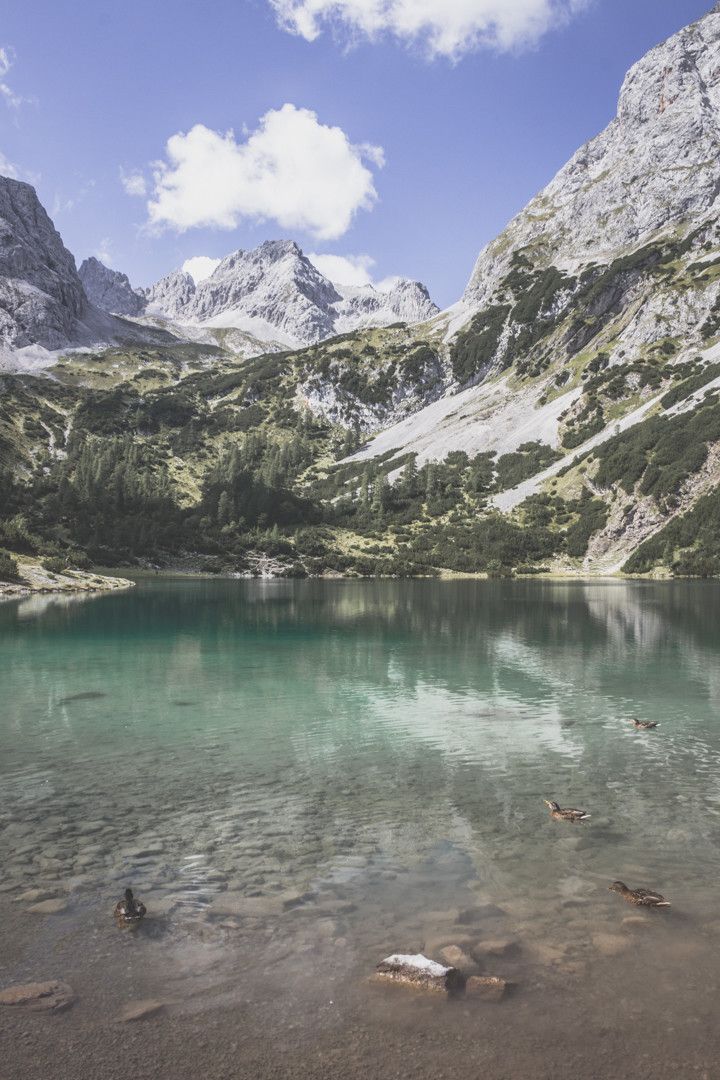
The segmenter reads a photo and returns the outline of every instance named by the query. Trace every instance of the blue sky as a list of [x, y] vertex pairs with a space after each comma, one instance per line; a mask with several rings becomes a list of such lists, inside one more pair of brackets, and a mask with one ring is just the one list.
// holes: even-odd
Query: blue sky
[[[423, 280], [442, 307], [459, 298], [478, 252], [577, 149], [612, 118], [623, 73], [646, 50], [713, 6], [706, 0], [502, 0], [409, 0], [437, 16], [425, 35], [407, 24], [408, 0], [384, 0], [397, 6], [397, 20], [383, 32], [378, 0], [157, 0], [34, 1], [7, 0], [0, 28], [0, 160], [33, 183], [76, 259], [99, 253], [137, 284], [147, 284], [196, 255], [218, 257], [269, 238], [292, 237], [308, 252], [367, 258], [364, 271], [378, 280], [397, 273]], [[515, 19], [494, 28], [503, 40], [487, 42], [485, 11], [513, 7]], [[477, 38], [453, 36], [452, 11], [471, 19]], [[563, 4], [564, 18], [553, 19], [554, 4]], [[327, 8], [336, 16], [333, 27], [323, 14]]]

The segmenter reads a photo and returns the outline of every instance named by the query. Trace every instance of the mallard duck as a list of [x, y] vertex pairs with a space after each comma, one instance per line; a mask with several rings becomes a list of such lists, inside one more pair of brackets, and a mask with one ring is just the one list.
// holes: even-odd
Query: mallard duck
[[138, 922], [146, 915], [146, 906], [141, 902], [136, 900], [131, 889], [127, 888], [124, 894], [124, 898], [117, 902], [114, 911], [114, 915], [118, 920], [127, 923]]
[[627, 902], [636, 906], [659, 907], [668, 907], [672, 905], [659, 893], [640, 888], [636, 889], [631, 889], [621, 881], [615, 881], [609, 886], [609, 890], [618, 893]]
[[550, 810], [550, 815], [552, 819], [567, 821], [574, 823], [587, 819], [591, 816], [584, 810], [569, 808], [561, 808], [557, 802], [548, 800], [544, 800], [545, 804]]
[[636, 718], [631, 718], [630, 722], [632, 723], [636, 729], [643, 730], [654, 730], [659, 726], [657, 722], [640, 720]]

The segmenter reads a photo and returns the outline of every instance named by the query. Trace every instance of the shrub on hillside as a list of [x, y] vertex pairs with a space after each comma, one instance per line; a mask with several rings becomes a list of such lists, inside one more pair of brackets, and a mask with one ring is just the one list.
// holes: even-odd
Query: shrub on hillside
[[52, 556], [53, 557], [44, 558], [41, 563], [43, 568], [50, 573], [55, 574], [64, 574], [67, 568], [65, 560], [63, 558]]
[[9, 582], [13, 582], [19, 580], [19, 569], [16, 559], [7, 551], [0, 549], [0, 581]]

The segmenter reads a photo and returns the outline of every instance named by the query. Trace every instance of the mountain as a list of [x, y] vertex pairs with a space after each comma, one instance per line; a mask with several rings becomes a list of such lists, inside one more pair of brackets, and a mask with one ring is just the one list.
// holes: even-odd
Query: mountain
[[294, 241], [267, 241], [252, 251], [238, 250], [222, 259], [212, 275], [196, 285], [192, 277], [181, 270], [174, 271], [144, 291], [132, 289], [126, 277], [108, 269], [94, 259], [86, 261], [81, 269], [91, 283], [91, 298], [105, 311], [171, 321], [181, 327], [238, 330], [258, 342], [258, 350], [302, 347], [354, 330], [398, 322], [422, 322], [436, 315], [439, 310], [422, 284], [398, 278], [386, 292], [369, 286], [352, 288], [335, 285], [314, 266]]
[[83, 322], [88, 313], [88, 302], [73, 259], [30, 185], [14, 179], [0, 177], [0, 346], [5, 352], [37, 345], [47, 349], [55, 349], [83, 336], [85, 329]]
[[698, 251], [719, 241], [714, 228], [717, 211], [720, 148], [718, 59], [720, 54], [720, 9], [718, 5], [705, 17], [653, 49], [628, 72], [621, 90], [616, 116], [604, 132], [586, 144], [498, 238], [481, 253], [462, 301], [467, 308], [477, 310], [502, 300], [503, 288], [520, 252], [536, 271], [553, 267], [568, 278], [577, 278], [590, 266], [607, 265], [651, 242], [695, 233], [690, 246]]
[[288, 573], [431, 574], [441, 572], [616, 574], [720, 576], [720, 124], [720, 6], [657, 47], [631, 69], [621, 89], [617, 114], [480, 254], [464, 295], [452, 308], [438, 314], [422, 285], [399, 281], [389, 292], [333, 285], [292, 242], [276, 241], [230, 255], [200, 284], [177, 272], [144, 293], [147, 305], [135, 326], [157, 320], [185, 336], [164, 346], [105, 350], [62, 358], [48, 380], [21, 376], [1, 380], [6, 400], [0, 418], [0, 500], [0, 546], [18, 542], [15, 520], [32, 520], [37, 551], [73, 545], [104, 565], [137, 560], [251, 573], [271, 558]]
[[268, 241], [251, 251], [238, 250], [224, 258], [211, 276], [199, 284], [191, 301], [180, 317], [208, 325], [246, 329], [261, 338], [281, 335], [289, 345], [300, 345], [318, 341], [334, 334], [331, 306], [341, 299], [334, 287], [313, 265], [293, 241]]
[[[376, 435], [358, 457], [369, 462], [394, 450], [395, 460], [412, 451], [419, 462], [442, 460], [454, 452], [518, 455], [527, 444], [546, 445], [558, 458], [533, 474], [526, 460], [521, 485], [493, 498], [497, 508], [513, 513], [539, 492], [545, 498], [564, 487], [601, 497], [609, 519], [590, 546], [585, 568], [617, 570], [640, 545], [685, 513], [720, 481], [712, 401], [720, 370], [717, 344], [720, 334], [720, 5], [651, 51], [630, 70], [621, 89], [616, 117], [602, 133], [582, 147], [541, 193], [481, 253], [461, 301], [435, 321], [443, 330], [451, 386], [439, 400]], [[615, 475], [602, 461], [627, 454], [638, 476]], [[661, 456], [688, 444], [687, 461], [671, 475]], [[666, 431], [675, 431], [675, 443], [663, 442]]]
[[174, 340], [170, 335], [150, 328], [144, 330], [108, 314], [89, 300], [74, 261], [31, 185], [11, 178], [0, 176], [0, 370], [46, 366], [53, 361], [53, 353], [63, 349], [123, 343], [133, 346], [145, 342], [157, 344]]
[[320, 272], [293, 241], [268, 241], [251, 251], [239, 250], [225, 257], [210, 276], [196, 286], [189, 276], [177, 270], [147, 291], [148, 312], [173, 319], [182, 325], [198, 325], [216, 328], [237, 328], [255, 336], [259, 341], [292, 348], [313, 344], [339, 334], [373, 326], [385, 326], [397, 321], [420, 322], [433, 317], [439, 310], [422, 284], [400, 279], [385, 293], [371, 287], [351, 288], [335, 285]]
[[335, 332], [346, 333], [358, 329], [386, 326], [398, 321], [413, 324], [425, 322], [437, 315], [439, 310], [432, 300], [426, 287], [420, 282], [398, 277], [387, 290], [379, 290], [371, 285], [359, 287], [335, 286], [342, 298], [340, 303], [334, 305], [336, 316], [334, 323]]
[[185, 272], [179, 270], [170, 273], [149, 288], [144, 291], [146, 313], [171, 319], [178, 319], [191, 302], [195, 294], [196, 288], [193, 278]]
[[106, 312], [119, 315], [136, 316], [144, 311], [146, 304], [145, 298], [141, 291], [132, 289], [127, 275], [107, 267], [94, 256], [84, 260], [79, 269], [78, 274], [88, 298], [95, 306]]

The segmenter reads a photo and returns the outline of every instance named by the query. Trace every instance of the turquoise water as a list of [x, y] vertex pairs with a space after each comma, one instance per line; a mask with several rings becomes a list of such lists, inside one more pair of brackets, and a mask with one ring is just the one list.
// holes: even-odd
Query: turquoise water
[[[177, 1040], [198, 1011], [222, 1017], [230, 1007], [267, 1008], [267, 990], [297, 1017], [297, 1069], [329, 1026], [346, 1040], [359, 1004], [376, 1038], [393, 1046], [428, 1006], [364, 985], [365, 978], [388, 951], [438, 951], [443, 944], [502, 939], [510, 944], [482, 966], [517, 983], [517, 997], [492, 1011], [496, 1058], [512, 1076], [528, 1068], [522, 1057], [547, 1011], [547, 994], [572, 994], [578, 1012], [619, 1030], [644, 1003], [621, 1009], [616, 982], [666, 995], [651, 1015], [670, 1007], [696, 1067], [705, 1067], [696, 1026], [720, 972], [713, 959], [720, 860], [720, 591], [715, 583], [265, 582], [146, 579], [128, 592], [87, 599], [37, 599], [0, 606], [0, 856], [0, 946], [2, 983], [63, 974], [81, 996], [62, 1024], [99, 1063], [108, 1041], [103, 1026], [117, 1004], [136, 996], [168, 997], [167, 1011], [151, 1030]], [[673, 912], [627, 923], [636, 913], [606, 889], [614, 878], [659, 889], [673, 901]], [[107, 917], [126, 883], [145, 899], [152, 917], [130, 946]], [[549, 821], [543, 798], [589, 810], [592, 821], [578, 828]], [[58, 1065], [57, 1033], [46, 1027], [33, 1056], [18, 1059], [27, 1077], [45, 1053]], [[587, 1025], [572, 1047], [573, 1076], [594, 1068]], [[452, 1016], [458, 1046], [478, 1022], [463, 1007]], [[31, 890], [62, 901], [59, 913], [32, 912]], [[503, 1027], [513, 1016], [516, 1064], [507, 1064]], [[637, 733], [627, 721], [632, 715], [661, 722], [657, 732]], [[332, 1023], [320, 1008], [332, 996]], [[239, 964], [263, 975], [238, 977]]]

